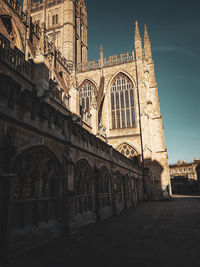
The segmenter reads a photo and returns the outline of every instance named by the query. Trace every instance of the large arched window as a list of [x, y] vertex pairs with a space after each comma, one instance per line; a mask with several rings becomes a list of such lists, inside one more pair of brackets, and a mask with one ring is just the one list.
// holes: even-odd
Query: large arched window
[[88, 111], [91, 105], [92, 99], [92, 97], [96, 95], [96, 89], [93, 83], [88, 80], [85, 80], [82, 84], [79, 89], [79, 99], [80, 105], [82, 109]]
[[126, 76], [124, 74], [120, 73], [114, 80], [112, 84], [111, 93], [111, 107], [112, 125], [112, 129], [123, 128], [131, 127], [135, 126], [135, 117], [134, 96], [134, 86], [130, 79]]

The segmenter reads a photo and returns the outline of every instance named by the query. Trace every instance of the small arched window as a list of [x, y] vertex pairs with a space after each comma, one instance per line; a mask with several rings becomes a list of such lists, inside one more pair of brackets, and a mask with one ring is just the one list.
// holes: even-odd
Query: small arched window
[[137, 151], [130, 145], [126, 143], [123, 143], [117, 147], [117, 150], [127, 157], [131, 159], [138, 155]]
[[135, 126], [135, 117], [134, 96], [134, 86], [130, 79], [126, 76], [125, 75], [120, 73], [115, 79], [112, 85], [111, 92], [111, 107], [112, 125], [112, 129], [124, 128], [131, 127]]
[[96, 95], [96, 89], [93, 83], [88, 80], [87, 80], [83, 82], [79, 89], [79, 97], [80, 105], [82, 108], [82, 110], [84, 110], [88, 111], [91, 105], [92, 99], [92, 97]]

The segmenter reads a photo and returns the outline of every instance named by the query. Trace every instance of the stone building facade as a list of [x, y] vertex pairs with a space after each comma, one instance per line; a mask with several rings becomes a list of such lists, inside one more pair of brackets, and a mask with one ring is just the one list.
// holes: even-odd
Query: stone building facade
[[199, 159], [195, 157], [193, 161], [194, 162], [186, 162], [184, 159], [183, 161], [179, 160], [178, 159], [177, 164], [170, 164], [169, 166], [170, 178], [172, 179], [176, 176], [187, 176], [189, 180], [190, 179], [197, 180], [198, 178], [196, 168], [199, 163], [200, 163], [200, 159]]
[[101, 48], [99, 62], [87, 61], [87, 11], [84, 1], [66, 0], [36, 2], [24, 1], [24, 7], [16, 0], [0, 0], [0, 120], [0, 213], [4, 214], [0, 219], [0, 232], [2, 237], [0, 241], [1, 258], [14, 254], [66, 233], [73, 233], [83, 226], [119, 214], [125, 209], [135, 205], [144, 199], [159, 199], [171, 195], [167, 154], [165, 146], [161, 115], [150, 42], [146, 27], [143, 48], [137, 22], [135, 32], [135, 50], [131, 55], [127, 53], [105, 59]]

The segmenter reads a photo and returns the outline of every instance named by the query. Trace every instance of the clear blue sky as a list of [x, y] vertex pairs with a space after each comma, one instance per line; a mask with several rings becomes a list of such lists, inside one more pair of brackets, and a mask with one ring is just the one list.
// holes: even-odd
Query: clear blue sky
[[164, 0], [145, 0], [141, 1], [127, 0], [122, 1], [116, 0], [85, 0], [88, 13], [88, 31], [89, 59], [98, 59], [100, 44], [103, 44], [104, 52], [104, 56], [108, 57], [111, 55], [134, 50], [134, 24], [137, 19], [139, 23], [142, 38], [144, 26], [146, 22], [151, 41], [153, 57], [155, 64], [155, 69], [163, 118], [163, 122], [165, 130], [165, 140], [168, 151], [169, 163], [173, 163], [180, 159], [188, 161], [192, 161], [194, 156], [200, 157], [200, 1]]

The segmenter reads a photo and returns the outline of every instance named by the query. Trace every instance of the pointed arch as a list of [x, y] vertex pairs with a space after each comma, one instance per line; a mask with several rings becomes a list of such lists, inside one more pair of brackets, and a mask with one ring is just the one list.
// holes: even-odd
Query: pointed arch
[[98, 89], [98, 85], [97, 84], [92, 78], [87, 77], [83, 79], [82, 79], [78, 86], [79, 89], [84, 83], [84, 82], [88, 81], [88, 82], [92, 83], [97, 93]]
[[[24, 47], [22, 39], [22, 37], [19, 30], [18, 29], [14, 20], [11, 16], [4, 14], [6, 15], [0, 15], [0, 18], [3, 23], [4, 24], [0, 23], [2, 29], [5, 33], [11, 43], [15, 46], [21, 51], [24, 53]], [[5, 31], [6, 29], [6, 33]]]
[[[22, 229], [28, 225], [32, 225], [36, 226], [43, 222], [47, 222], [50, 220], [57, 220], [61, 218], [61, 187], [63, 175], [63, 169], [61, 163], [53, 152], [49, 148], [44, 145], [37, 145], [26, 148], [17, 155], [12, 165], [12, 171], [16, 174], [16, 178], [14, 182], [14, 204], [12, 225], [15, 230], [17, 228]], [[40, 203], [40, 208], [38, 208], [38, 203]], [[25, 217], [27, 213], [29, 217]]]
[[129, 78], [133, 84], [136, 89], [136, 82], [134, 78], [127, 72], [123, 70], [120, 70], [118, 71], [114, 74], [113, 74], [108, 83], [108, 84], [107, 88], [110, 89], [112, 84], [116, 77], [118, 77], [119, 74], [123, 74], [124, 75], [128, 77], [126, 78]]
[[125, 142], [121, 143], [120, 145], [118, 145], [116, 149], [120, 152], [127, 157], [131, 159], [134, 157], [139, 155], [139, 151], [133, 146], [127, 142]]
[[111, 83], [110, 84], [110, 94], [111, 116], [111, 129], [127, 128], [134, 127], [135, 125], [135, 88], [136, 88], [134, 83], [132, 79], [122, 72], [118, 72], [113, 78]]

